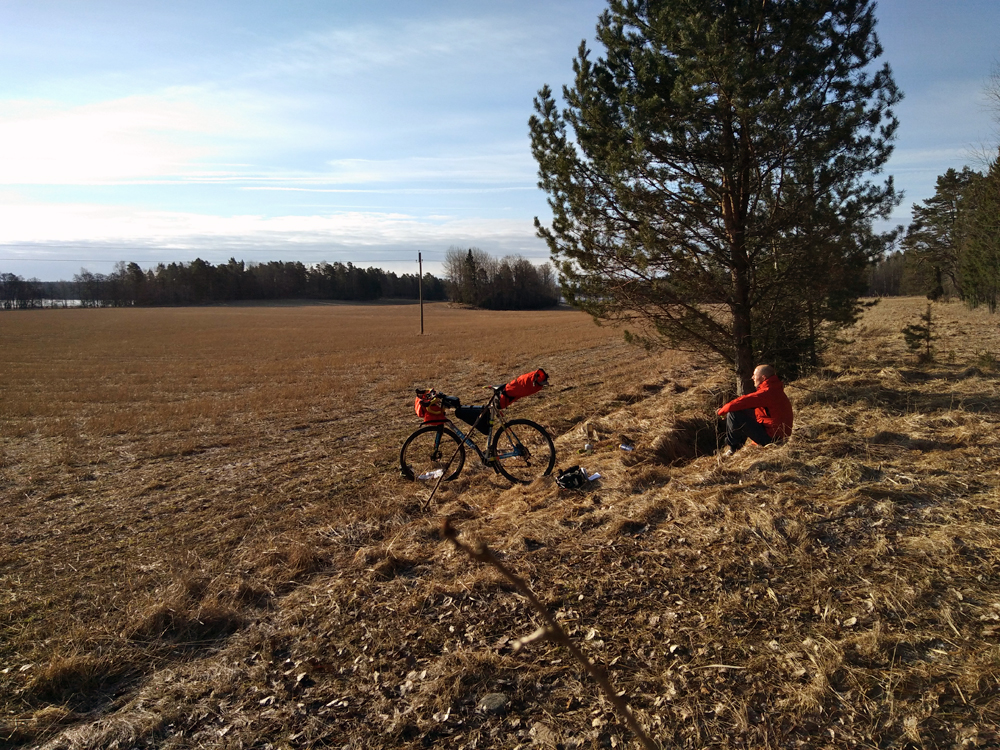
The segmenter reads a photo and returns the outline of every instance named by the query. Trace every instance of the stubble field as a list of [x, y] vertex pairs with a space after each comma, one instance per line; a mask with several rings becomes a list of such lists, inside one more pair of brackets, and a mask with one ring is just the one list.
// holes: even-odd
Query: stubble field
[[[921, 300], [884, 300], [833, 349], [823, 370], [790, 386], [797, 428], [787, 445], [674, 462], [694, 425], [730, 395], [726, 372], [674, 352], [644, 353], [575, 311], [500, 314], [428, 305], [423, 337], [414, 305], [5, 312], [0, 328], [0, 746], [106, 747], [620, 747], [636, 743], [589, 678], [556, 644], [540, 642], [514, 654], [512, 642], [536, 629], [537, 617], [497, 574], [460, 556], [436, 531], [449, 516], [464, 539], [485, 541], [528, 581], [593, 660], [607, 667], [649, 734], [665, 747], [996, 747], [1000, 720], [999, 438], [996, 318], [955, 305], [935, 305], [936, 362], [917, 365], [898, 332], [925, 310]], [[604, 476], [584, 493], [559, 490], [549, 477], [521, 488], [471, 466], [424, 511], [428, 488], [400, 480], [395, 467], [399, 444], [418, 423], [411, 409], [414, 386], [433, 386], [475, 403], [488, 385], [540, 366], [549, 371], [553, 386], [509, 409], [546, 425], [557, 439], [557, 467], [580, 463]]]

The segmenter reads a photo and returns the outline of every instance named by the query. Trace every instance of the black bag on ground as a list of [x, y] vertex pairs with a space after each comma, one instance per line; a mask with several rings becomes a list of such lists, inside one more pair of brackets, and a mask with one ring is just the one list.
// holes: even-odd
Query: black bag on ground
[[[464, 422], [470, 425], [476, 425], [477, 430], [486, 435], [490, 434], [489, 414], [483, 414], [485, 407], [481, 406], [463, 406], [455, 409], [455, 416]], [[479, 417], [482, 413], [482, 418]]]
[[560, 488], [577, 490], [584, 489], [589, 483], [589, 478], [579, 465], [575, 465], [559, 472], [556, 479], [556, 483]]

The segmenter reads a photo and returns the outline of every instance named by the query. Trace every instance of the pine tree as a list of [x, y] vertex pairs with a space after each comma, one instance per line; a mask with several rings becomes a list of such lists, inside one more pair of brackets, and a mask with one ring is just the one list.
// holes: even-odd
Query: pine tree
[[950, 283], [953, 290], [961, 296], [961, 256], [966, 225], [967, 197], [982, 175], [965, 166], [960, 173], [953, 168], [937, 178], [935, 194], [921, 205], [913, 204], [913, 221], [909, 226], [902, 244], [906, 252], [908, 261], [913, 261], [923, 277], [928, 297], [934, 301], [944, 295], [946, 282]]
[[560, 110], [548, 85], [540, 90], [530, 124], [533, 151], [553, 215], [551, 226], [535, 225], [550, 247], [567, 299], [599, 319], [619, 321], [636, 328], [635, 339], [712, 352], [733, 366], [741, 393], [751, 390], [755, 363], [770, 360], [789, 374], [817, 355], [825, 325], [854, 321], [868, 265], [883, 252], [890, 237], [873, 232], [873, 220], [886, 217], [898, 201], [891, 180], [876, 185], [866, 177], [880, 171], [890, 154], [897, 123], [891, 109], [901, 98], [888, 67], [872, 68], [882, 51], [875, 32], [874, 4], [866, 0], [611, 0], [597, 27], [606, 56], [594, 61], [584, 42], [574, 63], [575, 83], [562, 91], [566, 106]]
[[992, 163], [985, 177], [974, 185], [969, 196], [970, 205], [963, 250], [961, 268], [963, 299], [972, 307], [987, 305], [991, 312], [996, 312], [1000, 295], [1000, 155]]

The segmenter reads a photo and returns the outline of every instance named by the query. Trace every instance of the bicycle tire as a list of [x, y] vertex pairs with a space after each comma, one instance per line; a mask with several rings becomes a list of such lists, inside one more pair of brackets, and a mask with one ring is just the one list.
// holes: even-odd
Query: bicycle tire
[[515, 483], [528, 484], [541, 477], [551, 473], [555, 462], [555, 449], [551, 437], [543, 427], [529, 420], [517, 419], [508, 422], [495, 434], [491, 444], [490, 452], [500, 473]]
[[458, 436], [451, 430], [443, 426], [430, 425], [419, 428], [407, 438], [400, 451], [400, 468], [403, 477], [412, 480], [437, 481], [439, 470], [449, 472], [444, 477], [444, 481], [451, 481], [458, 477], [464, 465], [465, 455], [465, 448]]

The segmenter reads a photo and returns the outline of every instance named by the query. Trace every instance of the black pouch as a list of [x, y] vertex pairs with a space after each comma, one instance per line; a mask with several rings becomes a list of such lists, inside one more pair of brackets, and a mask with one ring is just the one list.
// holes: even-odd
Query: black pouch
[[[481, 406], [463, 406], [455, 409], [455, 416], [464, 422], [470, 425], [476, 425], [476, 429], [485, 435], [490, 434], [489, 414], [483, 414], [485, 407]], [[478, 419], [478, 425], [476, 424]]]

